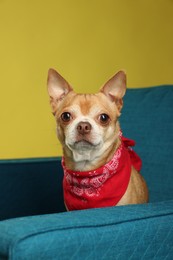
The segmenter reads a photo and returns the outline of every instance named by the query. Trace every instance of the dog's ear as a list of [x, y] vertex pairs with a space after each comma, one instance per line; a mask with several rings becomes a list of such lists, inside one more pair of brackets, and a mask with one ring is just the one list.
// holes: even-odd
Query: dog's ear
[[50, 96], [50, 106], [51, 104], [53, 114], [54, 114], [57, 106], [58, 102], [64, 98], [64, 96], [68, 94], [72, 89], [68, 82], [55, 70], [53, 69], [49, 69], [48, 74], [47, 84], [49, 96]]
[[126, 75], [124, 71], [120, 71], [114, 75], [111, 79], [109, 79], [101, 89], [100, 91], [106, 95], [111, 101], [116, 102], [119, 111], [120, 111], [123, 105], [123, 101], [122, 99], [125, 94], [126, 90]]

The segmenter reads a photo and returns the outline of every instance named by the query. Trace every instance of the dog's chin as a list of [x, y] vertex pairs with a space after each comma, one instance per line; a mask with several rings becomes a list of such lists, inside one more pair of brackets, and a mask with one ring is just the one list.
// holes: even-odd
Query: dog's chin
[[101, 143], [93, 143], [89, 141], [83, 140], [75, 142], [72, 144], [68, 145], [68, 146], [71, 151], [73, 155], [73, 160], [76, 162], [91, 161], [97, 157], [98, 151], [99, 151], [101, 146], [102, 146]]

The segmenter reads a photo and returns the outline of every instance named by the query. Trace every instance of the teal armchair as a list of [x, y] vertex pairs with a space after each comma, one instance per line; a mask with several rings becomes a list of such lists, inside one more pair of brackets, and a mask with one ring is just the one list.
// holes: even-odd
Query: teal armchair
[[145, 178], [149, 188], [150, 200], [148, 204], [84, 210], [80, 211], [66, 212], [63, 201], [62, 181], [63, 175], [60, 158], [48, 158], [19, 160], [0, 160], [0, 259], [24, 260], [55, 259], [120, 259], [124, 260], [131, 259], [173, 259], [173, 86], [160, 86], [151, 88], [135, 89], [128, 89], [124, 101], [124, 106], [121, 118], [121, 126], [124, 135], [136, 141], [135, 151], [139, 154], [143, 161], [142, 174]]

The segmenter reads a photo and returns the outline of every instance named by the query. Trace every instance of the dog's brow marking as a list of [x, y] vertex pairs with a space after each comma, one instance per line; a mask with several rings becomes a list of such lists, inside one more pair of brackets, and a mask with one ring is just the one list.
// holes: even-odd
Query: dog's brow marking
[[88, 115], [93, 107], [94, 103], [95, 105], [96, 100], [95, 95], [89, 94], [84, 94], [82, 99], [79, 100], [79, 104], [81, 111], [83, 115]]

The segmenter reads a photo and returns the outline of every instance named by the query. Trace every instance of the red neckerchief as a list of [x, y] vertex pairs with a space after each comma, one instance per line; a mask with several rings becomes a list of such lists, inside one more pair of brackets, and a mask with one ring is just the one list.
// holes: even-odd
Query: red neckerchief
[[120, 133], [121, 144], [115, 153], [113, 157], [108, 163], [101, 167], [97, 169], [90, 171], [80, 172], [82, 171], [74, 171], [66, 168], [65, 165], [64, 158], [62, 158], [62, 164], [64, 171], [63, 187], [64, 191], [64, 199], [68, 210], [76, 210], [83, 209], [104, 207], [109, 206], [114, 206], [118, 203], [125, 193], [130, 179], [131, 169], [132, 165], [138, 171], [140, 171], [142, 163], [140, 157], [132, 150], [131, 146], [135, 145], [135, 141], [123, 137]]

